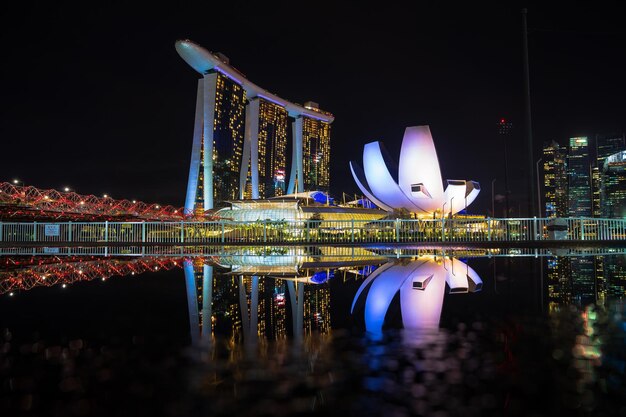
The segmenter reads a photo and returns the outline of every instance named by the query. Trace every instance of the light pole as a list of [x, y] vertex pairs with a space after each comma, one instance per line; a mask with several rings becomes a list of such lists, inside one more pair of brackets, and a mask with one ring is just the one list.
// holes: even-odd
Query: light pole
[[495, 178], [491, 181], [491, 185], [492, 203], [492, 217], [495, 217], [495, 198], [494, 189], [494, 185], [496, 181], [496, 178]]
[[454, 195], [450, 200], [450, 218], [454, 217], [453, 216], [453, 207], [452, 203], [454, 198]]
[[537, 186], [537, 196], [538, 210], [537, 215], [538, 217], [542, 217], [541, 203], [540, 190], [541, 190], [540, 183], [539, 168], [539, 164], [542, 160], [542, 158], [538, 158], [540, 159], [536, 162], [536, 166]]
[[447, 201], [445, 201], [442, 206], [442, 220], [445, 216], [445, 206], [447, 203]]

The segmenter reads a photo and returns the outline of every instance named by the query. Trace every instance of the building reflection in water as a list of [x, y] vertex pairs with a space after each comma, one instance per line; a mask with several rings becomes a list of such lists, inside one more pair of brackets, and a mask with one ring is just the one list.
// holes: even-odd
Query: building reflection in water
[[400, 304], [403, 328], [413, 330], [435, 329], [439, 327], [444, 295], [447, 287], [449, 293], [464, 293], [480, 291], [483, 284], [481, 279], [471, 267], [458, 259], [439, 256], [423, 256], [410, 261], [402, 260], [388, 262], [377, 269], [363, 281], [354, 298], [351, 310], [353, 314], [364, 304], [365, 329], [376, 337], [382, 335], [385, 317], [396, 294], [400, 292]]
[[343, 257], [334, 251], [332, 257], [325, 253], [325, 248], [303, 248], [284, 254], [256, 254], [252, 251], [215, 257], [211, 261], [216, 265], [206, 266], [204, 259], [185, 259], [184, 264], [192, 342], [211, 342], [216, 335], [226, 336], [234, 343], [242, 341], [249, 346], [255, 345], [260, 338], [275, 340], [286, 338], [290, 333], [296, 341], [302, 340], [303, 336], [316, 332], [324, 334], [330, 332], [330, 289], [327, 281], [333, 277], [336, 270], [386, 259], [363, 249], [349, 249]]

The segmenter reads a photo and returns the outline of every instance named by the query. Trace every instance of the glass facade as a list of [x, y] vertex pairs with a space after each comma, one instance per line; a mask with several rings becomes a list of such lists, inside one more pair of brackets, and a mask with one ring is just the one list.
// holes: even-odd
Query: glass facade
[[545, 215], [548, 217], [562, 217], [566, 216], [567, 210], [567, 188], [566, 165], [566, 149], [553, 141], [544, 146], [543, 152], [544, 170]]
[[303, 117], [303, 166], [304, 188], [305, 191], [319, 190], [328, 192], [330, 184], [330, 124], [325, 122], [313, 119], [307, 117]]
[[568, 215], [572, 217], [590, 217], [592, 213], [591, 188], [590, 179], [590, 161], [588, 137], [575, 137], [569, 139], [569, 150], [567, 160], [568, 194]]
[[288, 116], [287, 112], [283, 107], [260, 98], [259, 115], [258, 150], [259, 176], [259, 198], [266, 198], [284, 195], [286, 190], [285, 181], [286, 177], [287, 133], [287, 122]]
[[601, 213], [603, 217], [614, 218], [621, 218], [626, 216], [626, 151], [622, 151], [605, 158], [602, 171], [602, 177], [601, 198], [602, 204]]
[[214, 150], [213, 154], [214, 174], [214, 201], [217, 202], [236, 199], [238, 196], [240, 165], [242, 161], [245, 120], [246, 92], [241, 86], [221, 74], [218, 74], [215, 100], [214, 133]]

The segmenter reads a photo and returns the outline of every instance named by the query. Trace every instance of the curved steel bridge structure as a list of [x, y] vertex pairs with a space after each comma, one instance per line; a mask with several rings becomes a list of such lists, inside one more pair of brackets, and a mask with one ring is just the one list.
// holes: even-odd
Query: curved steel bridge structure
[[82, 195], [72, 191], [64, 192], [52, 189], [42, 189], [32, 186], [18, 186], [4, 181], [0, 186], [0, 220], [6, 221], [27, 220], [96, 221], [112, 220], [123, 221], [133, 220], [146, 221], [179, 221], [189, 217], [192, 213], [186, 213], [184, 209], [171, 206], [126, 199], [119, 200], [108, 197], [98, 197], [94, 195]]

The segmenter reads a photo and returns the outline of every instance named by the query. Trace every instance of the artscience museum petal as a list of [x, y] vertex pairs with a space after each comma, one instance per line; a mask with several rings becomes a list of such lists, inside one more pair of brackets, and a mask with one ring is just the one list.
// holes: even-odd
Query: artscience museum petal
[[381, 142], [376, 141], [366, 144], [363, 151], [363, 168], [355, 161], [350, 162], [351, 171], [357, 185], [364, 195], [382, 209], [391, 212], [396, 209], [405, 209], [419, 217], [438, 215], [442, 216], [453, 215], [463, 210], [474, 201], [480, 191], [479, 182], [467, 180], [447, 180], [445, 191], [433, 138], [428, 125], [407, 127], [404, 134], [398, 166], [396, 167], [387, 155]]

